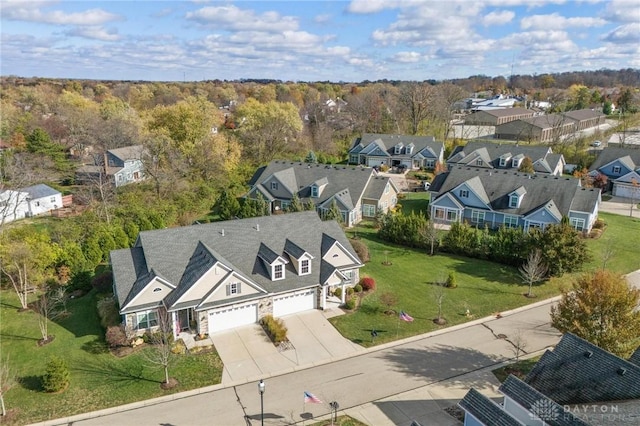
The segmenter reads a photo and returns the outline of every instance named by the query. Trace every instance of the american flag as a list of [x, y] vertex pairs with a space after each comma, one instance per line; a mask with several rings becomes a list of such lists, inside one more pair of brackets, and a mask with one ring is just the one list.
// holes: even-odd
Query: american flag
[[318, 398], [309, 392], [305, 391], [304, 394], [304, 402], [307, 403], [322, 403], [322, 401]]
[[414, 321], [413, 317], [410, 316], [410, 315], [403, 311], [401, 311], [399, 317], [399, 318], [403, 320], [403, 321], [410, 322]]

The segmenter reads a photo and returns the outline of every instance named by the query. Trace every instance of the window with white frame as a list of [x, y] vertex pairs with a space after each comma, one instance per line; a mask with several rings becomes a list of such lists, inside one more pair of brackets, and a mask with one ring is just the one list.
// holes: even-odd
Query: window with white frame
[[580, 231], [584, 230], [586, 221], [582, 218], [570, 218], [570, 223], [573, 228], [579, 231]]
[[425, 162], [425, 167], [428, 168], [434, 168], [435, 166], [435, 160], [433, 159], [426, 159]]
[[403, 144], [397, 144], [394, 148], [394, 154], [397, 155], [401, 153], [402, 145]]
[[509, 207], [512, 208], [517, 208], [519, 203], [519, 199], [518, 195], [514, 195], [511, 195], [509, 201]]
[[270, 186], [271, 188], [271, 190], [278, 190], [278, 182], [272, 181]]
[[465, 189], [461, 189], [459, 193], [460, 197], [464, 198], [468, 198], [469, 195], [469, 191]]
[[544, 223], [538, 222], [529, 222], [528, 224], [528, 228], [529, 230], [533, 229], [537, 229], [544, 230]]
[[453, 210], [447, 210], [446, 215], [447, 215], [446, 220], [449, 221], [457, 221], [457, 217], [458, 215], [457, 211]]
[[363, 212], [363, 216], [370, 217], [374, 217], [376, 213], [376, 207], [375, 205], [367, 204], [363, 204], [362, 207]]
[[316, 185], [312, 185], [311, 188], [311, 197], [316, 198], [319, 196], [319, 189]]
[[442, 208], [436, 208], [434, 214], [435, 218], [440, 219], [444, 219], [446, 210]]
[[501, 167], [505, 167], [506, 165], [507, 159], [505, 158], [500, 158], [499, 164]]
[[345, 277], [344, 282], [347, 283], [351, 283], [353, 280], [353, 270], [344, 270], [346, 271], [341, 271]]
[[291, 203], [288, 201], [281, 201], [281, 209], [283, 210], [287, 210], [289, 207]]
[[305, 275], [310, 273], [310, 261], [307, 259], [302, 259], [300, 263], [300, 275]]
[[613, 166], [612, 169], [612, 173], [615, 174], [620, 174], [621, 172], [621, 167], [619, 166]]
[[55, 196], [50, 198], [50, 202], [54, 203], [56, 200]]
[[273, 266], [273, 279], [276, 280], [283, 279], [284, 277], [284, 269], [282, 264], [277, 264]]
[[514, 228], [518, 226], [518, 216], [506, 215], [504, 216], [504, 220], [503, 222], [505, 227], [510, 228]]
[[484, 222], [485, 218], [485, 213], [484, 211], [476, 210], [472, 210], [471, 217], [472, 222], [475, 223], [480, 223]]
[[230, 283], [229, 286], [229, 294], [231, 295], [235, 295], [240, 293], [240, 283], [234, 282], [236, 283]]
[[476, 161], [476, 165], [481, 166], [483, 165], [483, 160], [481, 159], [477, 159]]
[[149, 310], [147, 311], [137, 312], [134, 317], [134, 322], [133, 327], [137, 330], [150, 328], [158, 325], [157, 311], [153, 310]]
[[356, 154], [352, 154], [351, 156], [350, 154], [350, 163], [355, 164], [359, 163], [358, 162], [358, 157], [360, 157]]

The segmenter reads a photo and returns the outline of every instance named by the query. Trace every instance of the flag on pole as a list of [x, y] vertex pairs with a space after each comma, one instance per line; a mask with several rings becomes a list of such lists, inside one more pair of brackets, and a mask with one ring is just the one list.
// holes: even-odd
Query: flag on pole
[[399, 318], [403, 320], [403, 321], [410, 322], [414, 321], [413, 317], [412, 317], [405, 312], [403, 311], [401, 311], [399, 317]]
[[322, 401], [318, 398], [309, 392], [305, 391], [304, 392], [304, 402], [307, 403], [322, 403]]

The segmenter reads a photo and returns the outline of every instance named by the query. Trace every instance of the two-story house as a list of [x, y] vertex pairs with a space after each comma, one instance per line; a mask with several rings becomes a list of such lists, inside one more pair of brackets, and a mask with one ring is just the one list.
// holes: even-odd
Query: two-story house
[[84, 165], [77, 170], [76, 175], [76, 181], [79, 183], [86, 183], [110, 181], [117, 187], [140, 181], [144, 179], [143, 162], [144, 148], [141, 144], [109, 150], [101, 155], [97, 155], [94, 159], [94, 164], [90, 165]]
[[338, 223], [334, 221], [321, 221], [316, 212], [301, 212], [141, 232], [132, 248], [112, 251], [113, 286], [123, 322], [131, 333], [140, 333], [157, 327], [163, 312], [170, 317], [175, 336], [184, 331], [203, 334], [216, 332], [254, 323], [266, 315], [278, 317], [308, 310], [325, 308], [327, 298], [334, 289], [342, 288], [343, 302], [347, 287], [357, 284], [362, 264]]
[[444, 149], [443, 143], [437, 142], [433, 136], [414, 136], [366, 133], [354, 140], [348, 154], [348, 164], [358, 164], [375, 167], [384, 165], [390, 167], [402, 167], [408, 169], [416, 169], [421, 168], [434, 169], [437, 163], [443, 163]]
[[611, 191], [613, 196], [640, 199], [640, 148], [628, 147], [621, 148], [617, 147], [606, 147], [600, 151], [598, 156], [594, 162], [590, 167], [590, 175], [594, 176], [599, 173], [604, 174], [608, 179], [608, 185], [606, 189]]

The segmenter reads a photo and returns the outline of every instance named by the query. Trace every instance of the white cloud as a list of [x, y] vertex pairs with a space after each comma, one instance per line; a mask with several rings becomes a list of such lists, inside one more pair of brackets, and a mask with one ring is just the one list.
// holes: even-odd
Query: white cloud
[[413, 51], [402, 51], [404, 52], [399, 52], [395, 54], [392, 58], [393, 61], [403, 63], [414, 63], [418, 62], [422, 59], [422, 55], [420, 53]]
[[81, 12], [71, 13], [67, 13], [59, 11], [44, 12], [41, 10], [28, 5], [23, 5], [26, 7], [15, 7], [5, 7], [2, 9], [3, 13], [3, 19], [19, 21], [34, 22], [63, 25], [99, 25], [110, 22], [122, 20], [121, 16], [107, 12], [101, 9], [92, 9]]
[[358, 14], [370, 14], [379, 12], [387, 8], [391, 8], [395, 7], [395, 2], [391, 1], [379, 0], [353, 0], [347, 8], [347, 12]]
[[194, 12], [187, 12], [186, 19], [195, 21], [204, 26], [210, 26], [216, 29], [232, 31], [252, 31], [279, 32], [289, 30], [296, 30], [300, 27], [297, 18], [290, 16], [282, 16], [276, 12], [270, 11], [260, 14], [256, 14], [254, 10], [242, 9], [235, 6], [215, 6], [202, 8]]
[[121, 40], [121, 36], [118, 34], [117, 30], [107, 30], [100, 26], [80, 26], [66, 32], [67, 35], [92, 39], [112, 42]]
[[640, 19], [640, 8], [637, 0], [612, 0], [608, 2], [603, 15], [604, 18], [616, 22], [638, 22]]
[[637, 22], [619, 26], [602, 37], [601, 40], [613, 43], [634, 43], [640, 46], [640, 22]]
[[515, 16], [515, 12], [505, 10], [500, 12], [496, 11], [491, 12], [483, 17], [482, 22], [484, 26], [491, 26], [502, 25], [511, 22]]
[[329, 14], [322, 14], [314, 17], [314, 22], [321, 24], [330, 23], [332, 18], [333, 17]]
[[535, 15], [526, 17], [521, 20], [521, 28], [524, 29], [557, 30], [561, 30], [570, 27], [597, 27], [605, 25], [607, 23], [604, 19], [588, 17], [573, 17], [567, 18], [562, 16], [557, 13], [546, 15]]

